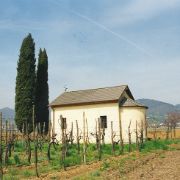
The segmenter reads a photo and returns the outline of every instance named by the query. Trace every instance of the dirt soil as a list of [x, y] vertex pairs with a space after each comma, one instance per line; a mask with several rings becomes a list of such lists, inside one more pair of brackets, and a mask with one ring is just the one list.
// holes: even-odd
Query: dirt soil
[[[93, 163], [89, 165], [83, 165], [75, 167], [70, 168], [65, 171], [61, 171], [56, 173], [50, 174], [45, 174], [43, 175], [39, 178], [32, 178], [35, 179], [46, 179], [44, 180], [53, 179], [72, 179], [75, 177], [85, 177], [81, 179], [89, 179], [88, 173], [89, 174], [97, 170], [101, 171], [100, 176], [96, 177], [93, 177], [93, 179], [110, 179], [108, 180], [119, 179], [127, 180], [131, 179], [134, 180], [143, 179], [148, 180], [146, 179], [159, 180], [179, 180], [180, 178], [180, 151], [176, 150], [172, 151], [161, 151], [147, 154], [142, 156], [143, 155], [136, 155], [136, 159], [131, 159], [123, 164], [123, 168], [121, 168], [121, 164], [117, 163], [121, 160], [122, 156], [112, 158], [108, 160], [110, 163], [110, 167], [107, 169], [103, 171], [98, 170], [103, 166], [103, 162], [99, 162]], [[113, 167], [113, 161], [115, 165]]]
[[59, 171], [55, 173], [49, 174], [51, 173], [42, 175], [41, 174], [40, 178], [32, 178], [35, 180], [44, 179], [42, 180], [57, 179], [63, 180], [68, 179], [72, 179], [76, 176], [80, 176], [82, 175], [83, 177], [83, 174], [91, 172], [95, 170], [95, 169], [99, 169], [101, 166], [101, 162], [97, 162], [90, 164], [86, 165], [74, 166], [75, 167], [66, 168], [66, 171]]
[[148, 163], [143, 164], [137, 168], [125, 175], [125, 179], [134, 179], [138, 180], [139, 179], [143, 179], [162, 180], [176, 180], [180, 179], [180, 151], [168, 151], [161, 155], [148, 161], [146, 162]]

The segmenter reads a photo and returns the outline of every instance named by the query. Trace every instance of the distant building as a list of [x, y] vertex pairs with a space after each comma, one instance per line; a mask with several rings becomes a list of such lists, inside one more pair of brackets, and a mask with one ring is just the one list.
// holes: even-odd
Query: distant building
[[[55, 99], [50, 105], [52, 110], [51, 113], [51, 118], [52, 122], [53, 132], [57, 134], [58, 141], [61, 139], [60, 118], [61, 114], [63, 118], [66, 118], [67, 128], [67, 133], [71, 128], [71, 122], [73, 122], [73, 132], [76, 137], [76, 119], [78, 122], [80, 131], [82, 134], [83, 126], [83, 112], [88, 123], [89, 141], [91, 142], [95, 142], [95, 138], [91, 134], [95, 133], [95, 129], [98, 118], [100, 119], [101, 123], [105, 128], [105, 143], [111, 143], [111, 120], [113, 123], [113, 130], [116, 134], [116, 138], [117, 142], [120, 138], [120, 134], [119, 125], [121, 119], [122, 133], [124, 142], [128, 142], [128, 127], [131, 120], [132, 141], [135, 142], [135, 136], [136, 120], [138, 125], [138, 128], [140, 128], [141, 124], [145, 125], [146, 117], [146, 113], [147, 107], [135, 101], [133, 96], [128, 86], [126, 85], [122, 85], [120, 86], [102, 88], [73, 91], [65, 92]], [[146, 133], [144, 132], [144, 138]]]

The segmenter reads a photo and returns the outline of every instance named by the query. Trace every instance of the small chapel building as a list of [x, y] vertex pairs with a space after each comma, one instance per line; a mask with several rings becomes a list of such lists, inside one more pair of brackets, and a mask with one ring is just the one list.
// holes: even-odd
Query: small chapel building
[[127, 85], [123, 85], [119, 86], [101, 88], [73, 91], [68, 91], [63, 93], [59, 96], [50, 104], [51, 110], [51, 119], [52, 129], [53, 133], [57, 134], [57, 139], [61, 141], [61, 131], [60, 116], [66, 121], [66, 132], [69, 133], [73, 125], [73, 134], [75, 142], [76, 140], [76, 122], [78, 122], [79, 133], [82, 137], [83, 133], [83, 123], [85, 118], [87, 123], [85, 129], [87, 137], [88, 135], [89, 142], [94, 143], [96, 140], [94, 136], [97, 126], [97, 122], [101, 121], [100, 122], [101, 126], [104, 130], [105, 134], [105, 143], [111, 143], [112, 128], [111, 123], [113, 126], [113, 132], [115, 136], [115, 140], [118, 141], [120, 140], [120, 135], [121, 133], [124, 143], [128, 143], [128, 128], [130, 124], [130, 129], [132, 142], [136, 142], [136, 129], [139, 133], [142, 128], [143, 128], [144, 139], [147, 133], [146, 126], [146, 115], [147, 107], [135, 101], [133, 96], [128, 86]]

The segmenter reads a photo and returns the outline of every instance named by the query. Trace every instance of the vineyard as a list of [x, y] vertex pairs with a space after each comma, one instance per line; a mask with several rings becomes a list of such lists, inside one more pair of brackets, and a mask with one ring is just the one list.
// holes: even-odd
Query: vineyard
[[[1, 179], [28, 179], [36, 177], [44, 177], [49, 175], [47, 174], [55, 174], [60, 171], [61, 172], [66, 172], [70, 169], [81, 165], [86, 165], [91, 164], [95, 162], [103, 162], [110, 158], [115, 157], [120, 157], [128, 154], [134, 152], [147, 152], [152, 150], [161, 149], [165, 150], [169, 149], [169, 145], [175, 143], [179, 143], [179, 140], [170, 140], [162, 141], [157, 139], [149, 141], [145, 141], [143, 137], [143, 129], [136, 130], [136, 143], [131, 143], [131, 133], [128, 129], [129, 139], [129, 143], [127, 144], [116, 142], [113, 139], [114, 136], [112, 127], [112, 144], [104, 144], [103, 129], [100, 129], [100, 126], [97, 122], [97, 127], [94, 135], [96, 139], [96, 143], [92, 144], [88, 142], [87, 134], [79, 134], [77, 131], [76, 136], [72, 136], [72, 128], [70, 132], [66, 132], [66, 127], [63, 123], [61, 124], [62, 136], [61, 143], [58, 142], [56, 138], [56, 134], [52, 134], [52, 129], [50, 124], [49, 128], [49, 132], [46, 134], [40, 131], [39, 125], [33, 126], [34, 130], [32, 133], [28, 133], [28, 129], [27, 128], [22, 132], [17, 131], [14, 125], [8, 122], [7, 120], [5, 124], [2, 123], [2, 113], [1, 115], [0, 124], [1, 132], [0, 130], [1, 139], [0, 143], [1, 149], [0, 157], [1, 165]], [[80, 143], [80, 140], [83, 140], [83, 143]]]
[[[155, 133], [153, 129], [149, 129], [148, 132], [148, 137], [154, 139], [154, 134], [155, 136], [155, 138], [158, 139], [166, 139], [167, 133], [165, 128], [159, 128], [155, 131]], [[178, 128], [175, 130], [175, 134], [174, 136], [174, 132], [170, 131], [169, 134], [169, 135], [171, 139], [175, 138], [176, 139], [180, 139], [180, 128]]]

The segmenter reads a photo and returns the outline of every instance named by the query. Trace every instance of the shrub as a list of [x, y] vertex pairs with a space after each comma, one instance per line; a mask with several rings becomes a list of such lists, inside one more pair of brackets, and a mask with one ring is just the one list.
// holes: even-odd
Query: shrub
[[7, 165], [13, 165], [13, 160], [9, 158], [8, 157]]
[[147, 141], [145, 142], [143, 148], [142, 146], [142, 151], [145, 152], [150, 152], [148, 151], [159, 149], [166, 150], [170, 147], [168, 147], [169, 142], [167, 141], [159, 140], [155, 140], [157, 141]]
[[18, 175], [18, 171], [16, 169], [10, 168], [8, 173], [11, 177], [12, 176]]
[[100, 176], [100, 171], [96, 170], [96, 171], [91, 173], [91, 176], [97, 177]]
[[16, 153], [14, 156], [14, 160], [16, 165], [20, 165], [21, 163], [18, 155]]
[[101, 170], [106, 170], [110, 167], [110, 163], [107, 161], [103, 161], [101, 168]]
[[19, 180], [19, 178], [14, 176], [15, 175], [5, 175], [4, 177], [3, 175], [3, 180]]
[[33, 176], [35, 174], [33, 172], [29, 170], [25, 170], [23, 173], [24, 176], [27, 177]]

